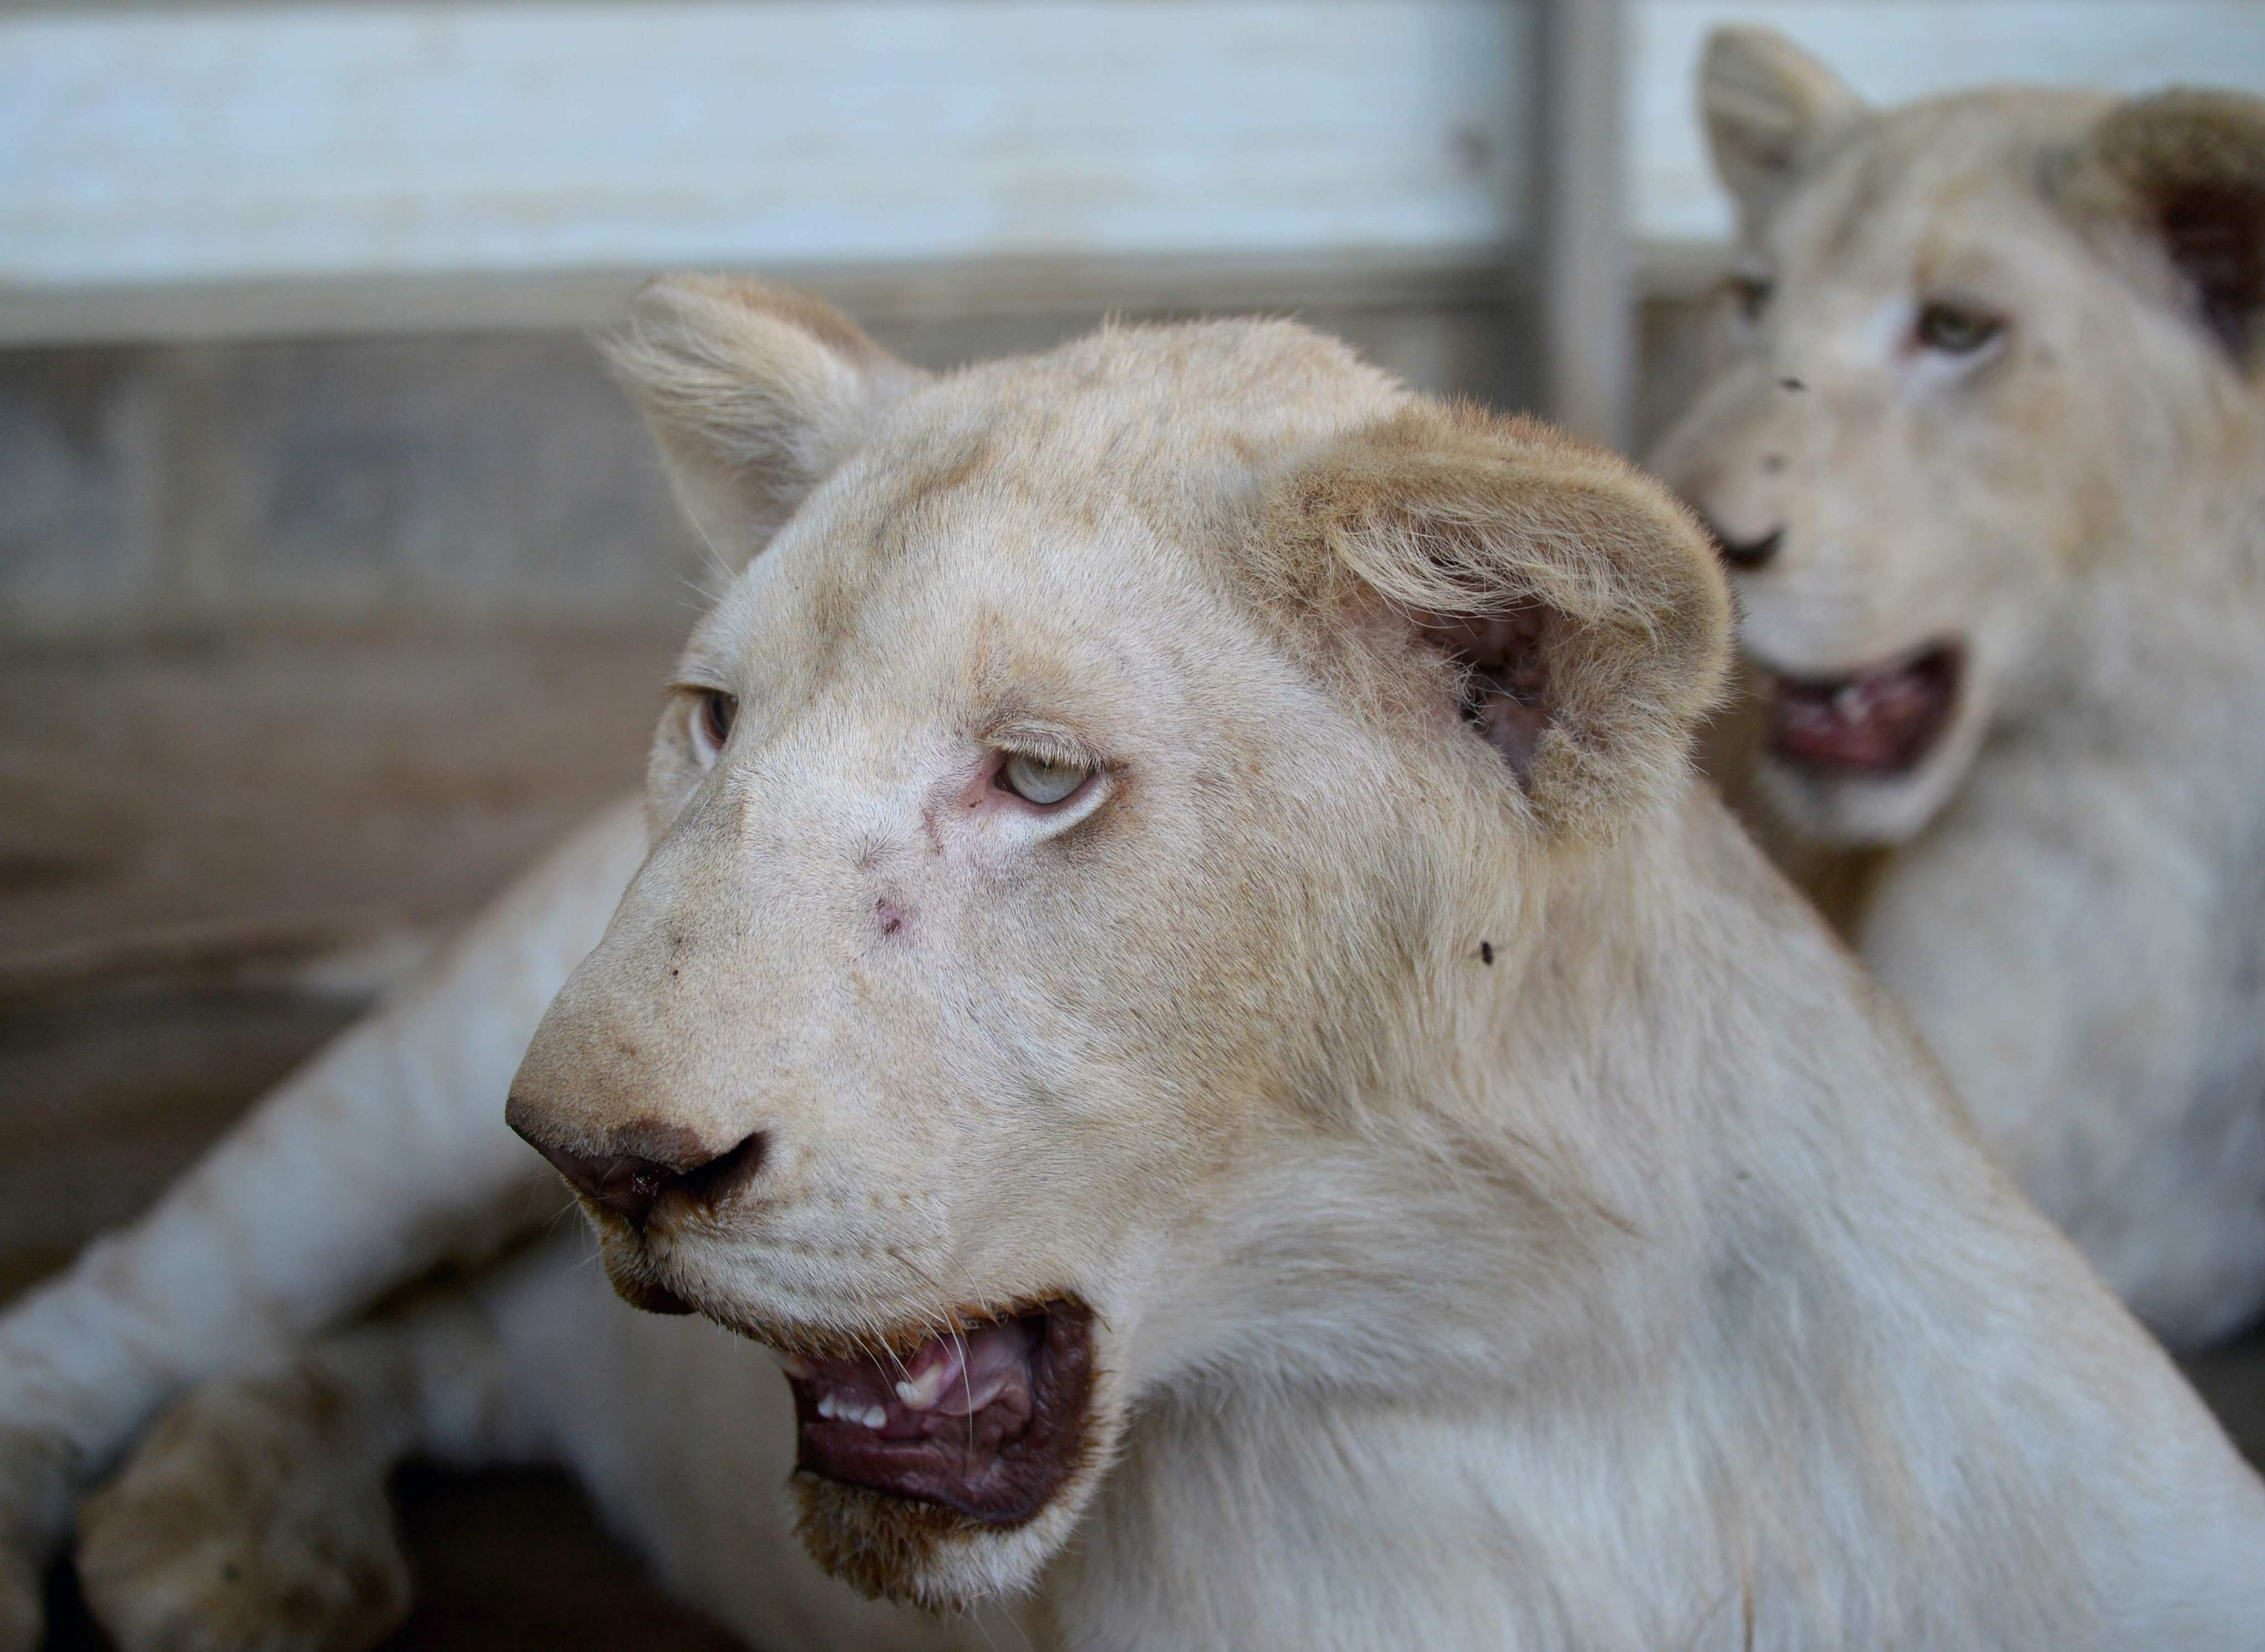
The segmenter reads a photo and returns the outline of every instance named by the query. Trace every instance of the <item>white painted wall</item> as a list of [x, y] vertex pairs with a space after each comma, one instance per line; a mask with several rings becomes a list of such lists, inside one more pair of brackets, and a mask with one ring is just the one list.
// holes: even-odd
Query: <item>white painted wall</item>
[[0, 27], [0, 280], [48, 283], [697, 262], [906, 262], [1021, 255], [1282, 251], [1365, 246], [1485, 249], [1502, 236], [1517, 185], [1518, 12], [1482, 0], [854, 0], [849, 4], [659, 4], [385, 7], [23, 18]]
[[2265, 92], [2265, 4], [2256, 0], [1633, 0], [1630, 105], [1635, 234], [1658, 244], [1717, 240], [1730, 234], [1731, 215], [1709, 171], [1695, 109], [1692, 73], [1709, 30], [1730, 21], [1773, 26], [1803, 44], [1873, 101], [1895, 102], [1951, 89], [2004, 82], [2052, 82], [2141, 92], [2182, 82]]
[[[1529, 17], [1515, 0], [601, 0], [582, 4], [438, 4], [0, 11], [0, 338], [30, 336], [60, 295], [382, 278], [460, 280], [688, 264], [845, 267], [979, 264], [1001, 258], [1380, 258], [1424, 265], [1495, 258], [1519, 234]], [[2265, 91], [2265, 3], [2234, 0], [1631, 0], [1633, 233], [1648, 243], [1709, 240], [1725, 229], [1691, 113], [1690, 70], [1705, 29], [1733, 16], [1782, 26], [1882, 98], [1999, 78], [2058, 78], [2139, 89], [2183, 78]]]

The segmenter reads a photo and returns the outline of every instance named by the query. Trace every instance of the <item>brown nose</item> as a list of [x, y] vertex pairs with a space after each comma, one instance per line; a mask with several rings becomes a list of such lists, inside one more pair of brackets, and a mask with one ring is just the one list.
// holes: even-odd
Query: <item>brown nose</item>
[[641, 1227], [656, 1204], [672, 1190], [680, 1190], [694, 1202], [712, 1207], [754, 1178], [761, 1166], [765, 1139], [758, 1131], [721, 1152], [707, 1151], [688, 1131], [671, 1126], [628, 1127], [613, 1133], [608, 1151], [586, 1153], [544, 1139], [544, 1132], [514, 1098], [506, 1113], [507, 1122], [583, 1196]]
[[1712, 522], [1703, 522], [1722, 560], [1731, 567], [1750, 571], [1765, 566], [1779, 554], [1785, 530], [1781, 527], [1752, 540], [1738, 541]]

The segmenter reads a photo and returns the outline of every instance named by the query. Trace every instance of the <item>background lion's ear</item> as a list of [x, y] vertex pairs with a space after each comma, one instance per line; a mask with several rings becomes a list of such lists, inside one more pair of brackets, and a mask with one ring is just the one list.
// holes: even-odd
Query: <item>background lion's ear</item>
[[2134, 229], [2159, 248], [2183, 286], [2197, 317], [2244, 368], [2258, 358], [2258, 317], [2265, 306], [2265, 101], [2235, 93], [2179, 89], [2124, 103], [2096, 127], [2077, 172], [2073, 194], [2079, 208]]
[[887, 353], [837, 310], [802, 295], [748, 281], [698, 274], [656, 279], [637, 295], [626, 323], [602, 343], [610, 363], [647, 416], [685, 511], [713, 546], [739, 564], [760, 550], [812, 488], [859, 447], [882, 411], [926, 376]]
[[1730, 658], [1730, 610], [1726, 584], [1697, 523], [1660, 486], [1620, 459], [1531, 420], [1424, 404], [1361, 430], [1285, 479], [1271, 493], [1264, 539], [1280, 565], [1278, 581], [1321, 610], [1385, 615], [1387, 623], [1358, 628], [1402, 654], [1422, 695], [1461, 716], [1471, 739], [1490, 746], [1544, 824], [1560, 832], [1600, 835], [1673, 797], [1686, 782], [1692, 732], [1722, 693]]
[[1706, 45], [1700, 72], [1700, 105], [1717, 176], [1737, 200], [1744, 229], [1752, 237], [1818, 154], [1865, 113], [1864, 101], [1830, 69], [1784, 36], [1765, 27], [1725, 27], [1712, 33]]

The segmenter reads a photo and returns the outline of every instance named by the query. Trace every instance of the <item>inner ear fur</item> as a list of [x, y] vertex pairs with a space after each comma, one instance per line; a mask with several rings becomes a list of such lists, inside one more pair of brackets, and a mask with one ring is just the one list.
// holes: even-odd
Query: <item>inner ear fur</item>
[[739, 563], [760, 551], [812, 489], [860, 447], [885, 409], [925, 380], [926, 375], [890, 355], [840, 312], [805, 295], [744, 280], [696, 273], [659, 277], [638, 294], [623, 324], [601, 342], [605, 355], [648, 419], [684, 510], [710, 543]]
[[2158, 247], [2182, 284], [2197, 318], [2245, 371], [2258, 362], [2260, 310], [2265, 310], [2265, 101], [2237, 93], [2182, 88], [2126, 102], [2104, 117], [2092, 134], [2074, 177], [2072, 197], [2079, 210], [2133, 229]]
[[1737, 200], [1745, 234], [1751, 239], [1817, 157], [1864, 114], [1864, 101], [1824, 64], [1773, 29], [1740, 26], [1720, 28], [1708, 36], [1699, 75], [1699, 102], [1715, 172]]
[[1305, 606], [1344, 616], [1383, 612], [1389, 622], [1354, 628], [1400, 651], [1438, 711], [1452, 710], [1495, 752], [1541, 821], [1560, 833], [1607, 836], [1637, 814], [1667, 804], [1686, 782], [1693, 731], [1722, 694], [1730, 660], [1730, 608], [1727, 586], [1697, 523], [1664, 490], [1620, 459], [1531, 419], [1424, 404], [1360, 430], [1288, 477], [1271, 493], [1264, 538]]

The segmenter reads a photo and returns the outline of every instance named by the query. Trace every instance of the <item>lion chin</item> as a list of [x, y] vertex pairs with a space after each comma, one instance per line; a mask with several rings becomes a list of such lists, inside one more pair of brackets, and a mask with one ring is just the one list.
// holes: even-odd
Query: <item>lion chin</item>
[[937, 1612], [965, 1613], [992, 1599], [1031, 1588], [1055, 1544], [1036, 1545], [1026, 1531], [1003, 1532], [949, 1509], [829, 1481], [806, 1470], [797, 1470], [790, 1484], [797, 1511], [796, 1532], [819, 1566], [865, 1597]]

